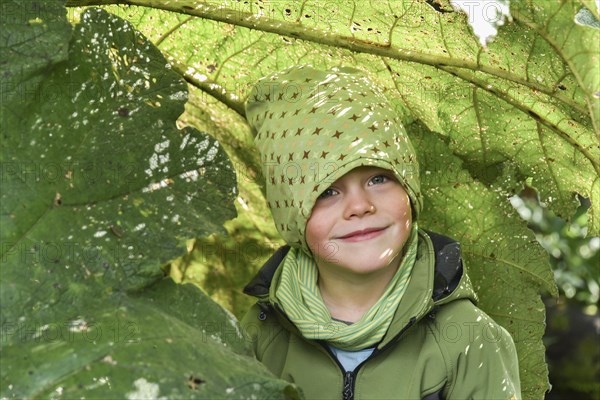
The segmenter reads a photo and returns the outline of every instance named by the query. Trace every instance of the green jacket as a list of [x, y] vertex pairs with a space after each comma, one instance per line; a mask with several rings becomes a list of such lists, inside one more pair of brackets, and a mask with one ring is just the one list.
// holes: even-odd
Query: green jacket
[[307, 399], [497, 399], [521, 399], [517, 356], [514, 344], [510, 334], [474, 305], [475, 294], [462, 265], [458, 243], [444, 236], [420, 231], [418, 254], [409, 285], [397, 310], [388, 331], [371, 356], [356, 368], [354, 372], [346, 372], [324, 342], [304, 339], [273, 299], [280, 272], [279, 266], [289, 248], [285, 247], [278, 250], [245, 289], [246, 293], [257, 297], [258, 301], [242, 320], [242, 325], [252, 340], [256, 357], [276, 375], [299, 386]]

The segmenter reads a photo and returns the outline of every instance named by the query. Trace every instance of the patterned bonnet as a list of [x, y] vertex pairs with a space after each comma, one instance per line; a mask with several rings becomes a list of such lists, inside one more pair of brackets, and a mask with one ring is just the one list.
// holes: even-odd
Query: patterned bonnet
[[358, 166], [373, 166], [391, 170], [407, 191], [413, 211], [413, 219], [417, 218], [422, 206], [417, 162], [414, 150], [405, 131], [392, 107], [383, 94], [361, 71], [351, 68], [341, 68], [328, 71], [317, 70], [309, 66], [298, 66], [261, 78], [251, 91], [246, 104], [246, 117], [255, 135], [255, 143], [260, 152], [264, 176], [266, 180], [266, 198], [278, 230], [286, 242], [293, 247], [302, 248], [310, 254], [305, 239], [305, 226], [317, 197], [336, 180]]

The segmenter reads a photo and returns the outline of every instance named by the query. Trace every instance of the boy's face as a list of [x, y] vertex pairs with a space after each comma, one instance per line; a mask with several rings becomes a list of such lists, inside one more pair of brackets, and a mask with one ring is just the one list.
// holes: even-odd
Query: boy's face
[[407, 193], [391, 171], [376, 167], [363, 166], [354, 169], [341, 177], [319, 196], [315, 204], [306, 226], [306, 239], [319, 267], [360, 274], [366, 274], [392, 268], [397, 268], [402, 249], [410, 234], [412, 226], [412, 218], [410, 201]]

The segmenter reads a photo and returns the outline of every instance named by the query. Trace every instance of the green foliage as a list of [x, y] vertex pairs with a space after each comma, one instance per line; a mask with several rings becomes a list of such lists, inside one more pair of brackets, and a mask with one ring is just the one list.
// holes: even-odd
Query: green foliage
[[600, 359], [600, 349], [595, 338], [588, 338], [577, 343], [572, 352], [576, 355], [575, 359], [563, 365], [559, 374], [559, 378], [562, 382], [566, 382], [571, 389], [590, 394], [590, 398], [598, 398], [600, 395], [600, 384], [597, 377], [600, 376], [600, 368], [597, 360]]
[[547, 352], [551, 381], [553, 385], [553, 389], [548, 399], [584, 399], [594, 400], [600, 398], [600, 347], [598, 343], [598, 326], [600, 319], [598, 312], [584, 312], [585, 308], [590, 309], [596, 306], [586, 306], [583, 302], [569, 301], [562, 296], [558, 299], [546, 299], [548, 313], [547, 332], [544, 340], [547, 345]]
[[73, 28], [67, 21], [65, 8], [61, 1], [29, 2], [2, 1], [2, 59], [11, 61], [2, 65], [3, 86], [1, 163], [2, 167], [2, 267], [1, 286], [2, 362], [0, 398], [56, 397], [157, 398], [296, 397], [292, 386], [271, 376], [255, 359], [235, 319], [193, 285], [176, 285], [164, 276], [160, 266], [186, 252], [185, 240], [223, 231], [222, 224], [236, 215], [232, 205], [236, 190], [233, 166], [216, 140], [193, 128], [176, 129], [175, 120], [183, 111], [188, 92], [185, 82], [171, 69], [158, 49], [124, 21], [100, 9], [86, 11]]
[[213, 235], [195, 240], [192, 245], [192, 252], [171, 264], [171, 273], [178, 281], [192, 282], [200, 286], [214, 299], [231, 311], [237, 318], [241, 318], [253, 303], [254, 299], [242, 293], [241, 288], [252, 279], [257, 269], [272, 253], [275, 249], [284, 244], [279, 236], [271, 219], [265, 217], [270, 215], [261, 191], [261, 171], [249, 168], [249, 165], [259, 165], [258, 152], [254, 151], [251, 135], [244, 119], [229, 110], [227, 106], [202, 92], [192, 86], [186, 112], [180, 120], [209, 133], [218, 139], [228, 153], [237, 172], [237, 179], [239, 194], [235, 204], [238, 214], [236, 219], [226, 222], [224, 226], [228, 235]]
[[[479, 306], [510, 332], [517, 347], [523, 392], [523, 398], [529, 398], [534, 393], [541, 393], [545, 391], [547, 369], [543, 361], [544, 347], [540, 340], [544, 334], [544, 307], [539, 298], [540, 291], [553, 293], [555, 289], [544, 251], [536, 245], [532, 234], [521, 224], [515, 222], [519, 218], [506, 200], [505, 193], [491, 189], [479, 181], [473, 180], [460, 158], [452, 153], [442, 138], [417, 124], [413, 124], [408, 128], [413, 134], [413, 142], [423, 166], [421, 172], [425, 203], [421, 225], [460, 239], [465, 265], [479, 298]], [[491, 214], [490, 209], [497, 210]]]
[[[591, 236], [599, 233], [600, 193], [598, 146], [600, 98], [599, 29], [573, 22], [584, 4], [597, 19], [594, 0], [536, 1], [511, 1], [512, 20], [486, 49], [480, 47], [463, 14], [454, 11], [448, 1], [290, 1], [156, 2], [148, 0], [69, 0], [71, 6], [128, 3], [142, 6], [106, 6], [107, 10], [130, 21], [169, 58], [170, 65], [194, 87], [181, 122], [192, 125], [216, 138], [231, 158], [239, 179], [236, 206], [241, 216], [225, 225], [229, 237], [222, 232], [195, 242], [192, 253], [172, 264], [172, 273], [181, 273], [183, 280], [199, 282], [240, 317], [247, 301], [226, 293], [230, 287], [240, 288], [278, 242], [260, 191], [260, 162], [252, 150], [251, 134], [243, 120], [243, 102], [250, 86], [260, 77], [290, 65], [308, 63], [325, 68], [346, 64], [367, 70], [388, 95], [413, 136], [420, 158], [426, 206], [422, 226], [452, 235], [462, 242], [467, 266], [478, 292], [481, 307], [512, 333], [518, 346], [524, 398], [541, 398], [548, 387], [543, 347], [544, 311], [538, 292], [557, 293], [545, 253], [507, 200], [530, 178], [551, 210], [565, 218], [575, 213], [574, 192], [591, 199], [588, 230]], [[73, 299], [146, 286], [158, 278], [158, 266], [184, 253], [184, 240], [214, 232], [232, 213], [213, 209], [230, 203], [232, 188], [220, 175], [227, 167], [219, 166], [210, 180], [183, 190], [197, 190], [198, 206], [165, 203], [166, 194], [180, 185], [167, 185], [143, 204], [161, 204], [161, 209], [136, 205], [132, 211], [117, 219], [118, 207], [110, 214], [95, 215], [106, 202], [125, 203], [126, 183], [118, 182], [70, 191], [67, 183], [42, 189], [35, 185], [14, 191], [11, 207], [2, 208], [20, 218], [5, 217], [11, 241], [50, 224], [36, 222], [59, 192], [64, 205], [51, 207], [47, 219], [61, 228], [53, 237], [82, 237], [105, 250], [143, 222], [135, 212], [151, 210], [143, 217], [154, 221], [153, 236], [137, 240], [133, 247], [145, 256], [119, 279], [100, 278], [94, 265], [80, 264], [74, 269], [85, 278], [86, 267], [91, 277], [84, 281], [66, 277], [72, 297], [60, 296], [58, 305]], [[152, 135], [135, 141], [123, 138], [115, 145], [118, 129], [107, 124], [80, 147], [70, 147], [70, 142], [43, 141], [33, 123], [40, 114], [55, 126], [98, 95], [87, 95], [85, 104], [60, 101], [53, 107], [24, 113], [32, 99], [12, 103], [10, 114], [2, 109], [2, 126], [21, 126], [51, 153], [94, 160], [115, 153], [115, 161], [135, 157], [138, 188], [159, 182], [167, 176], [144, 176], [155, 145], [165, 142], [149, 117], [177, 103], [167, 122], [178, 117], [182, 102], [164, 100], [184, 90], [179, 88], [163, 96], [158, 107], [152, 106], [157, 100], [148, 89], [148, 102], [139, 101], [136, 135]], [[37, 72], [55, 70], [52, 63], [67, 62], [66, 39], [53, 41], [56, 50], [27, 65], [31, 83], [48, 79]], [[35, 280], [49, 282], [43, 265], [35, 277], [24, 267], [16, 277], [17, 259], [12, 259], [7, 270], [3, 262], [2, 291], [12, 281], [37, 295]], [[128, 122], [127, 114], [137, 106], [116, 103], [104, 121]], [[164, 69], [164, 59], [159, 62], [146, 79], [167, 85], [173, 71]], [[92, 237], [101, 227], [90, 224], [86, 235], [79, 228], [89, 221], [90, 212], [108, 234], [101, 238]], [[26, 161], [43, 151], [17, 145], [21, 139], [12, 139]], [[135, 74], [131, 58], [120, 57], [116, 67]], [[22, 212], [14, 199], [37, 198], [38, 191], [52, 197], [24, 203]], [[81, 217], [72, 208], [65, 212], [64, 202], [79, 197]], [[69, 127], [57, 132], [79, 138], [86, 129]], [[87, 59], [85, 53], [68, 55], [71, 68]], [[170, 143], [182, 144], [182, 133], [171, 128]], [[142, 88], [130, 81], [136, 99], [145, 97]], [[59, 28], [47, 31], [69, 36], [59, 17]], [[4, 137], [2, 158], [8, 161], [9, 147]], [[94, 79], [88, 68], [78, 84]], [[182, 225], [169, 224], [177, 211]], [[112, 134], [110, 147], [102, 135]], [[180, 159], [171, 152], [171, 163]]]
[[589, 199], [584, 200], [568, 223], [547, 209], [538, 199], [536, 191], [529, 187], [522, 195], [511, 198], [511, 202], [519, 212], [522, 218], [528, 222], [528, 226], [536, 233], [536, 238], [548, 252], [553, 268], [555, 279], [562, 293], [568, 298], [574, 298], [582, 302], [592, 305], [598, 302], [600, 295], [600, 238], [596, 237], [587, 237], [587, 211], [589, 207]]

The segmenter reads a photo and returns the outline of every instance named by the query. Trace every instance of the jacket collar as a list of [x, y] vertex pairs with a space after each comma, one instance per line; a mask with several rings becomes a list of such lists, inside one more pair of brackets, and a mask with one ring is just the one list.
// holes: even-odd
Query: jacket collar
[[280, 247], [267, 261], [261, 268], [255, 276], [244, 288], [244, 293], [261, 299], [268, 295], [273, 278], [279, 266], [282, 262], [290, 249], [290, 246], [286, 245], [287, 246]]

